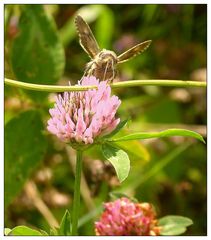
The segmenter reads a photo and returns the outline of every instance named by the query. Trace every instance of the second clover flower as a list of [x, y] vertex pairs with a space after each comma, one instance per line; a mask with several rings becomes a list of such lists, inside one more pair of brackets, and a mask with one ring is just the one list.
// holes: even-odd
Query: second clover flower
[[108, 202], [104, 204], [104, 210], [99, 221], [95, 223], [95, 229], [96, 235], [101, 236], [151, 236], [160, 235], [160, 228], [157, 224], [156, 214], [154, 210], [152, 205], [148, 203], [135, 203], [130, 200], [126, 198], [121, 198], [112, 202]]
[[108, 86], [106, 81], [99, 81], [93, 76], [89, 77], [84, 77], [78, 84], [82, 86], [96, 85], [99, 89], [93, 89], [82, 92], [65, 92], [64, 94], [57, 97], [56, 102], [53, 108], [49, 110], [51, 117], [48, 121], [48, 125], [47, 127], [48, 131], [57, 136], [61, 140], [67, 143], [78, 144], [92, 144], [96, 138], [104, 135], [109, 133], [114, 130], [120, 121], [120, 119], [115, 117], [116, 112], [121, 102], [117, 96], [111, 96], [111, 90], [110, 86]]

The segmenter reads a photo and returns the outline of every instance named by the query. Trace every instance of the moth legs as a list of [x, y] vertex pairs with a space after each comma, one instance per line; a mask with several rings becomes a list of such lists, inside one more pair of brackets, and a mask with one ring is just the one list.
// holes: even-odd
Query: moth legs
[[108, 66], [111, 60], [112, 73], [112, 78], [108, 79], [107, 80], [108, 82], [112, 82], [115, 76], [114, 66], [114, 62], [112, 58], [110, 61], [107, 62], [103, 77], [103, 81], [105, 81], [106, 79], [106, 75], [108, 68]]

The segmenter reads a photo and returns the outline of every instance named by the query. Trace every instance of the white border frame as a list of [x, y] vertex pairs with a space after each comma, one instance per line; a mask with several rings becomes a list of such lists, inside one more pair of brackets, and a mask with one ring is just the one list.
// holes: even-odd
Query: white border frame
[[[4, 223], [4, 162], [4, 122], [4, 81], [3, 83], [4, 75], [4, 17], [4, 4], [62, 4], [207, 4], [207, 14], [208, 18], [207, 27], [207, 60], [210, 52], [208, 39], [210, 39], [210, 34], [209, 29], [211, 18], [211, 2], [204, 0], [186, 0], [168, 1], [164, 0], [156, 1], [151, 0], [145, 1], [135, 0], [131, 1], [125, 0], [116, 0], [112, 1], [104, 0], [105, 1], [99, 0], [77, 0], [72, 1], [68, 0], [64, 0], [60, 1], [56, 0], [47, 0], [43, 1], [29, 0], [21, 0], [17, 1], [13, 0], [0, 0], [0, 51], [1, 55], [0, 60], [0, 73], [2, 77], [0, 83], [0, 106], [2, 106], [2, 114], [0, 118], [0, 123], [2, 136], [0, 139], [0, 152], [1, 156], [0, 175], [1, 180], [0, 183], [0, 197], [1, 195], [0, 204], [0, 238], [5, 239], [7, 238], [13, 240], [32, 239], [40, 239], [40, 237], [32, 236], [19, 236], [15, 237], [3, 235]], [[192, 238], [197, 239], [203, 239], [207, 238], [211, 235], [211, 231], [209, 222], [208, 220], [207, 225], [207, 236], [177, 236], [155, 237], [163, 240], [169, 240], [173, 238], [188, 239]], [[209, 85], [208, 83], [207, 98], [207, 117], [208, 123], [210, 118], [209, 113], [209, 107], [208, 103], [211, 102], [211, 95], [209, 95]], [[210, 195], [210, 191], [208, 191], [207, 200], [207, 217], [209, 221], [210, 211], [209, 204], [211, 198]], [[209, 150], [211, 146], [208, 140], [207, 153], [207, 172], [208, 174], [210, 169], [209, 156]], [[44, 236], [41, 238], [56, 239], [66, 239], [69, 237], [61, 236]], [[79, 239], [92, 239], [96, 236], [81, 236], [75, 237], [69, 236], [70, 238]], [[120, 238], [129, 239], [149, 239], [154, 237], [137, 237], [133, 236], [127, 237], [122, 237]], [[96, 237], [99, 239], [118, 239], [117, 235], [112, 237]], [[207, 191], [210, 182], [211, 176], [207, 175]], [[211, 69], [211, 62], [207, 61], [207, 69]], [[208, 81], [209, 72], [207, 75], [207, 79]], [[209, 137], [209, 128], [207, 128], [208, 132]]]

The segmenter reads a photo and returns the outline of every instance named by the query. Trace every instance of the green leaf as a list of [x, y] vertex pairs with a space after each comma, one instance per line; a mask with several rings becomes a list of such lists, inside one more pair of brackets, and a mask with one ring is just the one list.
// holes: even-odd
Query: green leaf
[[43, 129], [43, 125], [40, 117], [39, 112], [32, 110], [22, 113], [8, 122], [5, 127], [5, 207], [19, 194], [24, 184], [32, 172], [38, 165], [43, 159], [47, 146], [46, 140], [41, 132]]
[[4, 235], [7, 235], [5, 236], [9, 235], [9, 234], [12, 230], [9, 228], [4, 228]]
[[[123, 142], [115, 142], [115, 145], [120, 148], [127, 152], [131, 157], [133, 157], [137, 164], [140, 165], [140, 163], [147, 162], [149, 162], [150, 158], [150, 155], [147, 149], [146, 148], [140, 141], [136, 140], [132, 140], [126, 144]], [[135, 152], [134, 150], [135, 148]], [[131, 159], [132, 161], [132, 158]]]
[[[52, 18], [46, 14], [42, 5], [27, 5], [21, 5], [21, 14], [20, 21], [18, 27], [19, 31], [16, 37], [13, 42], [11, 53], [11, 60], [13, 71], [18, 81], [23, 81], [28, 83], [47, 84], [55, 84], [59, 80], [63, 73], [64, 68], [65, 60], [64, 50], [62, 45], [57, 34], [56, 26]], [[27, 91], [26, 93], [35, 100], [42, 102], [43, 98], [47, 96], [48, 93]]]
[[[133, 157], [137, 164], [140, 164], [139, 160], [141, 161], [148, 162], [150, 158], [150, 154], [149, 153], [145, 147], [140, 141], [136, 140], [132, 140], [126, 144], [123, 142], [115, 142], [115, 146], [116, 146], [127, 152], [129, 155], [130, 153], [130, 157]], [[109, 141], [111, 140], [107, 138], [110, 138], [116, 134], [118, 134], [118, 136], [117, 138], [121, 137], [125, 135], [128, 135], [129, 133], [128, 129], [124, 128], [129, 122], [130, 120], [130, 118], [119, 123], [115, 129], [109, 134], [103, 137], [103, 139], [107, 141], [107, 140]], [[135, 152], [134, 150], [135, 148]], [[132, 161], [132, 158], [131, 159]]]
[[59, 234], [58, 235], [58, 230], [56, 229], [50, 229], [50, 236], [58, 236]]
[[187, 227], [193, 224], [193, 221], [190, 219], [186, 217], [180, 216], [168, 215], [170, 216], [166, 216], [160, 219], [159, 218], [158, 225], [161, 226], [162, 226], [161, 233], [161, 235], [179, 235], [183, 233], [187, 230]]
[[118, 138], [111, 139], [107, 140], [113, 142], [123, 141], [127, 141], [140, 139], [159, 138], [165, 137], [180, 136], [192, 137], [197, 139], [204, 143], [205, 143], [204, 139], [203, 138], [200, 134], [190, 130], [182, 129], [169, 129], [159, 132], [145, 132], [135, 133], [123, 136]]
[[70, 214], [68, 210], [66, 210], [64, 215], [61, 221], [60, 226], [58, 230], [59, 235], [62, 236], [66, 236], [71, 235], [71, 218]]
[[126, 120], [121, 121], [113, 131], [107, 135], [106, 135], [102, 138], [110, 138], [115, 135], [123, 128], [126, 126], [129, 120], [130, 119], [126, 119]]
[[104, 156], [113, 166], [114, 167], [120, 182], [124, 181], [127, 177], [129, 173], [130, 167], [130, 161], [126, 152], [125, 152], [121, 149], [115, 147], [108, 144], [103, 144], [102, 147], [102, 151]]
[[25, 226], [18, 226], [14, 228], [13, 228], [9, 234], [11, 236], [42, 236], [42, 234], [38, 231]]

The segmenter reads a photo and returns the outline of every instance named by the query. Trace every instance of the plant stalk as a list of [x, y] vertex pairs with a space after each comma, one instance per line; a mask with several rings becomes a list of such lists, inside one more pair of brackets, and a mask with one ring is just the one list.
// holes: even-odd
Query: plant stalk
[[74, 193], [73, 205], [72, 218], [72, 236], [77, 236], [78, 220], [78, 218], [80, 210], [80, 186], [81, 180], [82, 162], [82, 152], [81, 150], [77, 150], [76, 167], [75, 176]]

